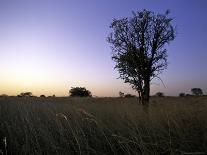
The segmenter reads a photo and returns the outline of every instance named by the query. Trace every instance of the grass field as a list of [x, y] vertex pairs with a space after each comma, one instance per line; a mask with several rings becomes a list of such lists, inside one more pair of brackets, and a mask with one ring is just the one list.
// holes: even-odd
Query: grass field
[[142, 154], [146, 155], [167, 154], [207, 154], [207, 97], [157, 97], [151, 98], [150, 102], [149, 113], [147, 114], [143, 112], [142, 107], [138, 102], [138, 98], [39, 98], [33, 97], [29, 98], [3, 97], [0, 100], [0, 154], [72, 154], [91, 155], [95, 154], [99, 155], [122, 154]]

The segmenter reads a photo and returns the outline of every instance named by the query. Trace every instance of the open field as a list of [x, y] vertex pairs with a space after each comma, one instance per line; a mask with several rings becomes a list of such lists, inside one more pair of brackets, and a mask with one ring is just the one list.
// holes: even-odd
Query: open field
[[142, 106], [138, 102], [138, 98], [37, 98], [33, 97], [29, 98], [3, 97], [0, 100], [0, 148], [2, 153], [13, 154], [80, 154], [85, 155], [90, 154], [143, 154], [147, 155], [166, 154], [207, 154], [207, 97], [185, 97], [181, 98], [171, 97], [152, 97], [150, 101], [149, 114], [143, 113]]

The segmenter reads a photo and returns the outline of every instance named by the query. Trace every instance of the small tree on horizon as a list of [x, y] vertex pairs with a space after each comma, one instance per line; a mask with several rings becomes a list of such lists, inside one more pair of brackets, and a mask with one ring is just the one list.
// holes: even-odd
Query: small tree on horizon
[[180, 92], [179, 97], [183, 97], [187, 95], [185, 93], [181, 93]]
[[92, 97], [92, 96], [91, 92], [84, 87], [71, 87], [71, 89], [69, 91], [70, 97]]
[[8, 97], [8, 95], [6, 94], [1, 94], [0, 97]]
[[33, 97], [32, 92], [23, 92], [18, 95], [20, 97], [32, 97], [32, 95]]
[[43, 95], [40, 95], [40, 97], [45, 98], [47, 96]]
[[112, 30], [108, 38], [108, 42], [112, 45], [112, 58], [116, 63], [115, 67], [118, 71], [120, 75], [119, 78], [123, 79], [125, 83], [129, 83], [133, 89], [137, 91], [141, 101], [143, 105], [148, 105], [150, 92], [150, 81], [155, 78], [159, 78], [160, 79], [158, 75], [165, 69], [167, 68], [167, 50], [163, 47], [175, 38], [175, 29], [172, 25], [172, 18], [168, 18], [169, 12], [167, 10], [165, 14], [157, 14], [150, 11], [145, 10], [141, 11], [133, 12], [133, 16], [130, 18], [114, 19], [110, 27]]
[[201, 88], [192, 88], [191, 91], [193, 95], [199, 96], [203, 95], [203, 92]]

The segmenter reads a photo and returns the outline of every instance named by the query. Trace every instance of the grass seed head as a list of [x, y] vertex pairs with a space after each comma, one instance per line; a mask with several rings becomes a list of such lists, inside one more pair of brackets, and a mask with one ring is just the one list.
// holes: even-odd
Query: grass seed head
[[56, 116], [56, 117], [61, 118], [67, 120], [68, 120], [67, 116], [65, 114], [61, 113], [57, 113]]

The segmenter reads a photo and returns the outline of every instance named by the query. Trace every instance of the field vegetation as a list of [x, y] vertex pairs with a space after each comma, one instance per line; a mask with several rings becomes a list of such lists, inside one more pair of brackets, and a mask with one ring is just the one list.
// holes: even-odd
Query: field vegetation
[[198, 96], [200, 97], [152, 97], [150, 101], [148, 113], [143, 112], [142, 105], [138, 104], [138, 98], [80, 98], [70, 97], [60, 98], [56, 97], [52, 98], [24, 97], [0, 97], [0, 154], [74, 154], [91, 155], [96, 154], [100, 155], [105, 154], [127, 154], [131, 155], [136, 154], [152, 155], [169, 154], [203, 154], [207, 153], [207, 97]]

